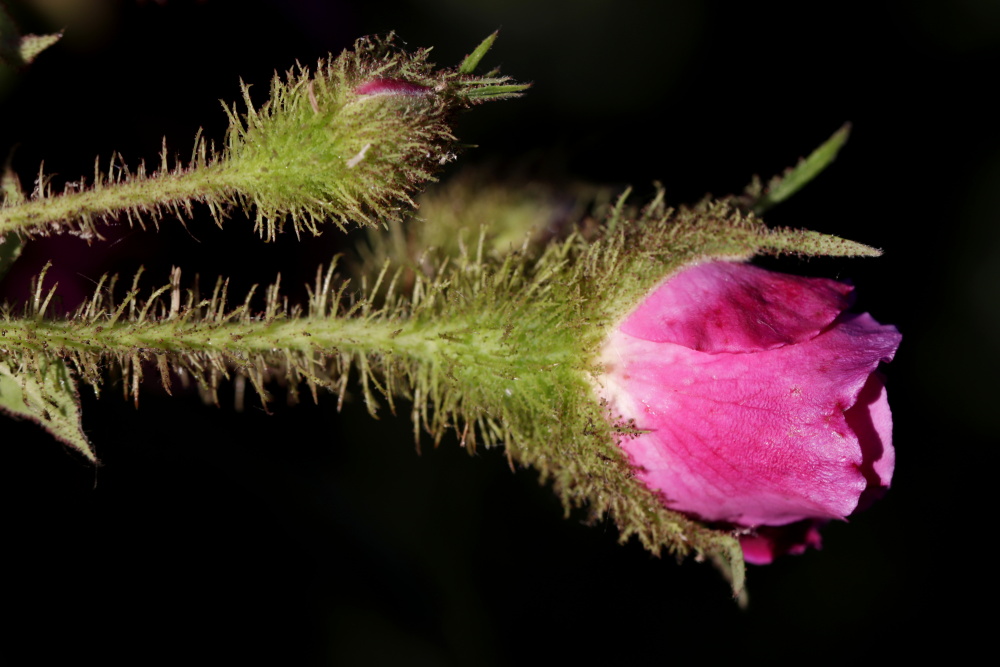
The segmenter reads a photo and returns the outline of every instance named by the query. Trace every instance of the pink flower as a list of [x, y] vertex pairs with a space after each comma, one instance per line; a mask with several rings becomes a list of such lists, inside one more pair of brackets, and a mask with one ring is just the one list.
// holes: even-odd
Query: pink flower
[[891, 360], [902, 338], [894, 327], [880, 325], [868, 315], [846, 314], [852, 287], [832, 280], [782, 275], [741, 263], [714, 261], [687, 267], [658, 286], [608, 337], [599, 360], [605, 368], [598, 389], [616, 422], [630, 423], [643, 434], [622, 437], [620, 444], [636, 467], [639, 480], [659, 493], [666, 507], [712, 522], [720, 522], [747, 529], [741, 540], [747, 562], [765, 564], [781, 553], [801, 553], [808, 546], [819, 547], [819, 526], [831, 519], [843, 519], [889, 486], [894, 466], [890, 412], [878, 364]]

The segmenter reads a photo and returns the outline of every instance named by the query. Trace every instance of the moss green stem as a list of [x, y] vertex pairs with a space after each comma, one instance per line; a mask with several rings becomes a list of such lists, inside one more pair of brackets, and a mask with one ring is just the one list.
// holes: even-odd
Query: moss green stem
[[0, 324], [0, 353], [34, 352], [112, 355], [138, 353], [215, 353], [236, 359], [249, 355], [282, 351], [307, 353], [320, 352], [343, 352], [367, 355], [401, 355], [416, 362], [433, 363], [447, 358], [481, 368], [490, 366], [501, 354], [498, 336], [481, 334], [455, 325], [418, 324], [387, 319], [305, 317], [292, 319], [216, 322], [186, 322], [181, 318], [139, 322], [123, 321], [119, 323], [12, 319]]
[[153, 213], [155, 218], [165, 210], [176, 211], [189, 208], [192, 201], [218, 202], [230, 199], [227, 195], [236, 190], [232, 170], [222, 163], [187, 170], [170, 172], [146, 178], [137, 178], [116, 183], [103, 183], [93, 189], [34, 199], [12, 206], [0, 208], [0, 236], [10, 233], [32, 234], [60, 222], [82, 223], [92, 231], [94, 221], [105, 217], [143, 212]]

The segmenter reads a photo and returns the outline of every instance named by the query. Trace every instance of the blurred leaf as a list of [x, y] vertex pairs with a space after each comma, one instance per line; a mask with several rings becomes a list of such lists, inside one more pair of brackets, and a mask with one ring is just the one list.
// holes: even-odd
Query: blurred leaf
[[80, 452], [89, 460], [96, 463], [97, 459], [82, 429], [79, 397], [74, 380], [61, 360], [38, 360], [40, 367], [23, 370], [14, 369], [4, 361], [0, 361], [0, 410], [17, 417], [30, 419], [38, 423], [56, 438]]
[[12, 151], [4, 167], [3, 173], [0, 176], [0, 194], [2, 198], [0, 201], [8, 205], [13, 205], [18, 204], [26, 200], [18, 178], [11, 166], [11, 161]]
[[22, 240], [16, 235], [12, 234], [0, 239], [0, 281], [4, 276], [14, 262], [20, 255], [23, 247]]
[[19, 29], [4, 9], [0, 5], [0, 65], [6, 65], [10, 67], [19, 67], [31, 63], [37, 55], [60, 40], [64, 36], [62, 32], [45, 35], [21, 35]]
[[60, 32], [46, 35], [27, 35], [21, 38], [19, 50], [21, 59], [24, 64], [31, 63], [38, 54], [59, 41], [62, 37], [64, 33]]
[[[25, 198], [17, 176], [10, 166], [10, 156], [0, 178], [0, 203], [15, 204], [22, 202]], [[21, 253], [23, 246], [22, 238], [15, 234], [11, 234], [4, 236], [0, 236], [0, 281]]]

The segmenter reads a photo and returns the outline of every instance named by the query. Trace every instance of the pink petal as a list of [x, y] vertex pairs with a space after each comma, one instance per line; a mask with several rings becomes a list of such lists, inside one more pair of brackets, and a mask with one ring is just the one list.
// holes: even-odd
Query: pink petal
[[719, 261], [703, 263], [684, 269], [660, 285], [620, 326], [622, 332], [643, 340], [673, 343], [702, 352], [749, 352], [771, 349], [808, 340], [830, 325], [850, 304], [851, 286], [824, 278], [806, 278], [772, 272], [745, 264]]
[[372, 80], [358, 86], [354, 90], [355, 93], [361, 95], [375, 95], [384, 94], [410, 96], [420, 96], [425, 95], [431, 92], [431, 88], [400, 79], [382, 78]]
[[793, 524], [782, 526], [764, 526], [756, 530], [753, 534], [740, 536], [740, 541], [745, 561], [752, 564], [760, 565], [769, 564], [777, 557], [783, 555], [801, 555], [808, 548], [820, 549], [822, 542], [819, 530], [826, 521], [805, 520]]
[[[865, 450], [844, 414], [854, 405], [879, 362], [891, 359], [901, 338], [893, 327], [882, 326], [865, 314], [837, 322], [833, 327], [803, 342], [752, 354], [706, 353], [678, 344], [645, 340], [619, 330], [610, 335], [601, 359], [605, 367], [601, 395], [608, 400], [613, 415], [635, 420], [635, 426], [649, 432], [621, 442], [646, 485], [662, 493], [666, 506], [712, 521], [725, 521], [748, 526], [781, 525], [812, 518], [843, 518], [853, 511], [867, 483], [863, 469], [885, 470], [886, 466], [865, 463]], [[868, 410], [872, 424], [884, 422], [889, 413], [876, 398]], [[789, 316], [769, 317], [770, 300], [754, 308], [764, 321], [781, 322]], [[824, 293], [830, 281], [806, 281]], [[891, 445], [885, 437], [881, 447], [887, 462]], [[803, 289], [791, 290], [799, 303], [812, 300], [798, 298]], [[734, 307], [729, 293], [723, 298], [727, 308]]]
[[892, 419], [885, 388], [881, 375], [876, 372], [869, 377], [856, 402], [845, 414], [848, 424], [858, 437], [862, 449], [864, 464], [861, 470], [867, 481], [867, 486], [858, 504], [858, 510], [867, 508], [876, 500], [881, 497], [890, 484], [895, 464], [895, 453], [892, 444]]

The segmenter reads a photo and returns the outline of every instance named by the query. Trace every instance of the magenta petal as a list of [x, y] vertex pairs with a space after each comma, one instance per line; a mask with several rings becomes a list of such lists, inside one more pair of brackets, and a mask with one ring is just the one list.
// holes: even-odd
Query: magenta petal
[[[613, 415], [635, 420], [635, 426], [649, 432], [621, 442], [646, 485], [662, 494], [666, 506], [711, 521], [725, 521], [747, 526], [781, 525], [812, 518], [843, 518], [853, 511], [866, 485], [864, 451], [844, 414], [855, 403], [879, 362], [891, 359], [899, 342], [899, 334], [864, 315], [845, 320], [807, 341], [752, 354], [706, 353], [676, 344], [643, 340], [619, 330], [610, 335], [601, 360], [605, 367], [601, 394], [608, 400]], [[873, 423], [884, 416], [877, 407], [870, 411]]]
[[400, 79], [382, 78], [372, 80], [358, 86], [354, 90], [355, 93], [361, 95], [389, 95], [420, 96], [425, 95], [431, 92], [431, 88]]
[[808, 340], [830, 325], [850, 304], [849, 295], [853, 287], [836, 281], [820, 278], [806, 278], [776, 273], [739, 263], [717, 261], [699, 264], [685, 269], [671, 277], [655, 290], [619, 327], [622, 332], [647, 341], [674, 343], [695, 350], [706, 352], [750, 352], [769, 349]]
[[763, 526], [750, 535], [739, 536], [745, 562], [760, 565], [769, 564], [777, 557], [783, 555], [801, 555], [808, 548], [820, 549], [822, 542], [819, 530], [826, 521], [806, 520], [792, 524], [783, 526]]
[[848, 424], [858, 437], [863, 454], [864, 464], [861, 470], [867, 481], [867, 486], [858, 504], [858, 509], [864, 509], [868, 507], [883, 494], [890, 484], [895, 464], [895, 453], [892, 444], [892, 421], [885, 386], [879, 373], [873, 373], [869, 378], [855, 404], [845, 414]]

